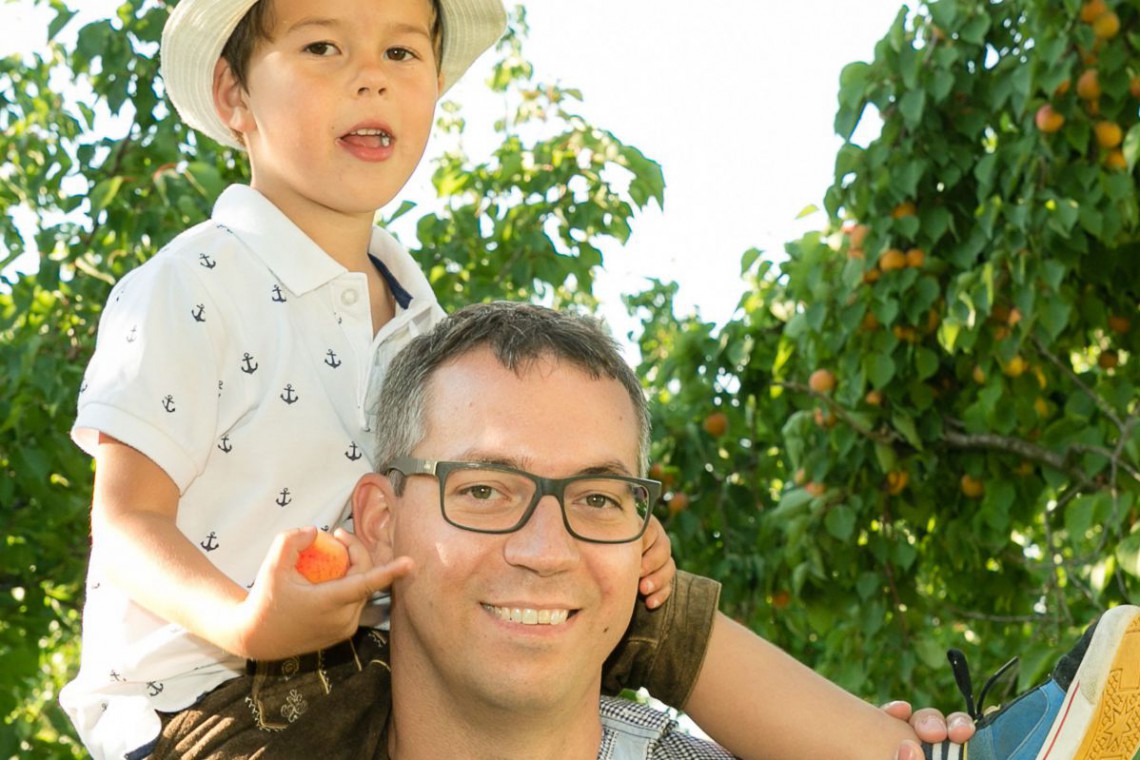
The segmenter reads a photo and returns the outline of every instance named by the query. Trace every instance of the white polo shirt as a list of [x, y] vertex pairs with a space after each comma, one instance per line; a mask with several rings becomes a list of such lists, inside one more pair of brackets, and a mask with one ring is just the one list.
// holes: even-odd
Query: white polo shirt
[[[102, 314], [96, 348], [81, 389], [73, 437], [84, 450], [93, 454], [100, 431], [137, 449], [161, 466], [181, 490], [177, 526], [211, 561], [237, 583], [250, 587], [274, 537], [281, 531], [307, 525], [331, 528], [346, 519], [349, 494], [358, 478], [373, 467], [372, 408], [390, 360], [412, 337], [427, 330], [444, 316], [425, 277], [405, 250], [388, 233], [375, 228], [369, 250], [397, 301], [397, 316], [373, 337], [366, 275], [348, 271], [332, 259], [262, 195], [245, 186], [232, 186], [219, 197], [211, 220], [189, 230], [116, 285]], [[172, 712], [186, 708], [219, 684], [243, 672], [245, 662], [141, 608], [103, 581], [103, 565], [116, 561], [95, 549], [88, 571], [81, 672], [61, 693], [61, 702], [95, 757], [119, 757], [151, 741], [161, 729], [155, 710]]]

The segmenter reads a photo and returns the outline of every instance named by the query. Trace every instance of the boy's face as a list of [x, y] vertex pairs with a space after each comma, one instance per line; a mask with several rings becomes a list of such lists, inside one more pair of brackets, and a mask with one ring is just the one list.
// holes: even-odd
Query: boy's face
[[322, 213], [372, 216], [375, 210], [392, 200], [414, 171], [425, 149], [441, 84], [432, 47], [433, 12], [430, 0], [273, 0], [271, 35], [257, 44], [249, 61], [246, 88], [239, 86], [224, 61], [219, 62], [215, 78], [215, 99], [224, 122], [241, 135], [250, 156], [254, 186], [298, 223]]

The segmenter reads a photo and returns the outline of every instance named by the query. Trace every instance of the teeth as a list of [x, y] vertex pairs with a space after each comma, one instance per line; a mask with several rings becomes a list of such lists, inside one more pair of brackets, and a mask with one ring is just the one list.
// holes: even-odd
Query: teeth
[[385, 131], [380, 129], [360, 129], [349, 134], [360, 136], [375, 136], [380, 138], [380, 142], [383, 147], [388, 147], [391, 145], [392, 139], [391, 135]]
[[527, 625], [560, 625], [567, 621], [569, 614], [569, 610], [552, 610], [548, 609], [538, 610], [531, 608], [518, 608], [496, 607], [484, 605], [486, 609], [491, 610], [500, 620]]

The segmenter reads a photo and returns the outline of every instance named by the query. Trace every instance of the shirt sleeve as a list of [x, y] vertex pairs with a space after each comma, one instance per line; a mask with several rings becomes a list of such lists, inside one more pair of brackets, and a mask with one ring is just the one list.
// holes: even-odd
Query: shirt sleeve
[[682, 709], [687, 701], [703, 663], [719, 601], [720, 584], [710, 579], [681, 571], [675, 576], [673, 591], [664, 605], [652, 611], [639, 601], [626, 634], [607, 661], [603, 670], [603, 692], [616, 695], [623, 689], [646, 688], [655, 698], [677, 709]]
[[203, 467], [216, 434], [218, 403], [222, 382], [218, 358], [226, 339], [223, 317], [192, 264], [176, 257], [159, 255], [122, 279], [112, 291], [101, 318], [95, 352], [87, 368], [79, 397], [72, 437], [87, 452], [93, 454], [101, 432], [140, 451], [163, 469], [183, 492]]

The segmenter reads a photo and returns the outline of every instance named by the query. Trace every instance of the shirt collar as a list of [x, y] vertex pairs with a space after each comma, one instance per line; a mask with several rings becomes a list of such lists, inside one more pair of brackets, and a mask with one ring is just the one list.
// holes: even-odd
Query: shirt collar
[[[300, 295], [316, 289], [349, 271], [331, 257], [270, 201], [253, 188], [243, 185], [231, 185], [220, 195], [214, 207], [213, 220], [237, 235], [268, 269], [294, 294]], [[406, 311], [418, 295], [428, 302], [435, 302], [431, 288], [419, 267], [402, 246], [384, 230], [374, 226], [368, 255], [384, 279], [399, 306]]]

